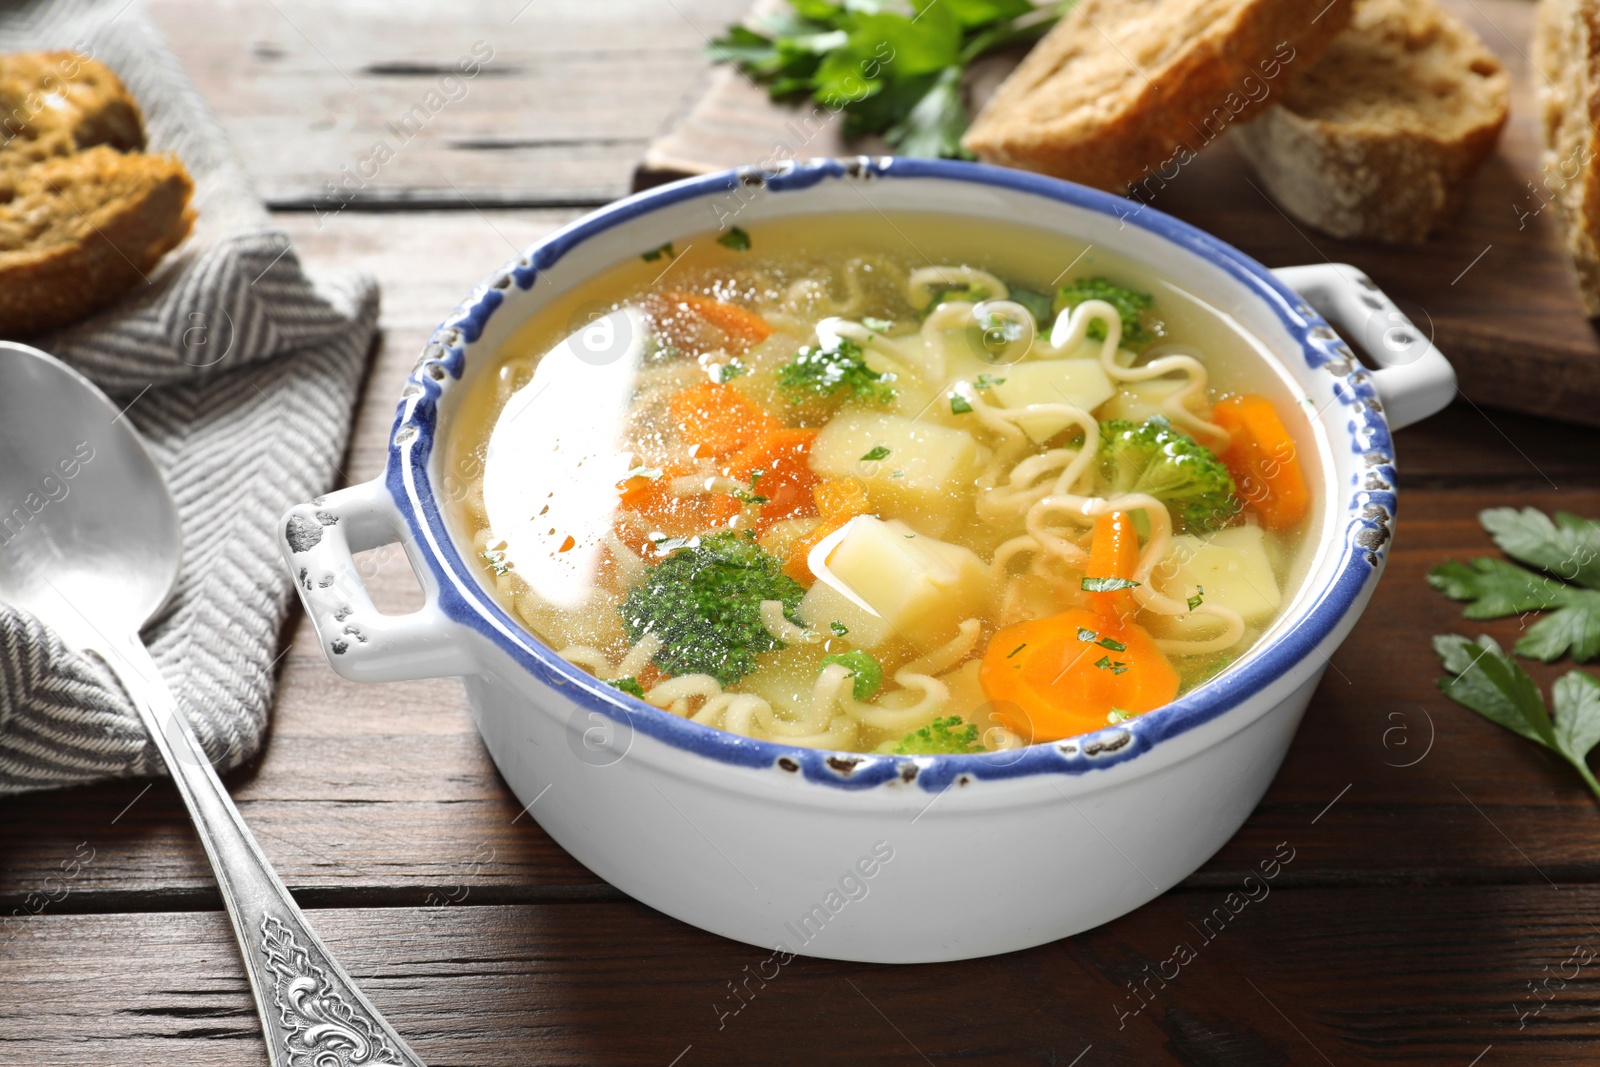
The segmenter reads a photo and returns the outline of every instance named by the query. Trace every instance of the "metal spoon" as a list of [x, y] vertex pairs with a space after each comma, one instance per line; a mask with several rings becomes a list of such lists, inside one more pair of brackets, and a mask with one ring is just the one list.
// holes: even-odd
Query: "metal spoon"
[[138, 634], [162, 610], [177, 586], [182, 550], [178, 512], [164, 479], [130, 422], [94, 384], [51, 356], [24, 345], [0, 341], [0, 535], [0, 599], [31, 612], [73, 645], [106, 661], [125, 687], [170, 771], [207, 852], [240, 947], [273, 1065], [423, 1065], [368, 1001], [311, 929], [245, 826]]

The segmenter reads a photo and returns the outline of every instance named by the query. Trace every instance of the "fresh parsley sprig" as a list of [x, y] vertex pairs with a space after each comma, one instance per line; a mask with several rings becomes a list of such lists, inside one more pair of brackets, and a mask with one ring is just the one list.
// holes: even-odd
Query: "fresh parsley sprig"
[[1487, 619], [1532, 612], [1546, 612], [1513, 647], [1518, 654], [1550, 663], [1568, 653], [1580, 663], [1600, 656], [1600, 523], [1558, 511], [1553, 519], [1536, 509], [1497, 508], [1481, 512], [1480, 521], [1500, 549], [1516, 563], [1496, 558], [1478, 558], [1465, 563], [1448, 560], [1429, 573], [1430, 584], [1453, 599], [1470, 602], [1464, 614], [1471, 619]]
[[1556, 753], [1574, 767], [1594, 794], [1600, 799], [1600, 783], [1587, 766], [1586, 757], [1600, 741], [1600, 681], [1582, 670], [1573, 670], [1557, 680], [1552, 688], [1554, 717], [1548, 712], [1541, 691], [1520, 665], [1490, 638], [1482, 635], [1475, 642], [1458, 635], [1435, 636], [1433, 645], [1449, 675], [1437, 681], [1445, 696], [1495, 723]]
[[789, 0], [790, 12], [760, 18], [751, 25], [734, 24], [709, 49], [717, 61], [737, 64], [749, 77], [765, 85], [774, 99], [809, 95], [825, 107], [845, 113], [845, 137], [880, 134], [900, 155], [969, 158], [959, 142], [968, 125], [961, 76], [974, 60], [999, 48], [1036, 41], [1053, 25], [1071, 2], [1036, 9], [1030, 0], [910, 0], [909, 10], [894, 0]]

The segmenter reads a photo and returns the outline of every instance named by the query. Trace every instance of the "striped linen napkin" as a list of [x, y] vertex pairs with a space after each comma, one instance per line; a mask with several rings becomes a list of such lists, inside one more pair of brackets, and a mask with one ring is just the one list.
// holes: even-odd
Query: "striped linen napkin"
[[[143, 108], [150, 152], [176, 152], [195, 180], [195, 230], [142, 285], [108, 310], [33, 342], [87, 374], [109, 393], [144, 436], [171, 485], [182, 519], [185, 563], [179, 591], [168, 611], [144, 634], [152, 653], [219, 771], [256, 755], [264, 740], [282, 624], [293, 597], [275, 543], [275, 521], [289, 505], [327, 490], [336, 478], [377, 316], [377, 283], [367, 275], [311, 275], [303, 270], [285, 233], [271, 222], [219, 125], [137, 0], [37, 0], [0, 8], [0, 52], [65, 49], [91, 56], [114, 69]], [[161, 763], [131, 705], [107, 668], [69, 648], [34, 617], [0, 603], [0, 795], [109, 777], [161, 773]], [[12, 515], [16, 500], [0, 502], [0, 515]]]

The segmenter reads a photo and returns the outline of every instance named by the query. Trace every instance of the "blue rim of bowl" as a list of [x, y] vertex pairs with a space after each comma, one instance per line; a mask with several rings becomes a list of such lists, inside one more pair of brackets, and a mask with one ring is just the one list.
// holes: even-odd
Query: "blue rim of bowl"
[[[481, 283], [433, 333], [403, 393], [392, 429], [384, 482], [438, 582], [440, 607], [448, 617], [482, 634], [542, 682], [572, 697], [579, 711], [599, 712], [626, 730], [637, 731], [688, 753], [739, 767], [780, 769], [821, 785], [856, 790], [914, 781], [927, 791], [940, 791], [958, 779], [1008, 779], [1044, 774], [1080, 775], [1125, 763], [1226, 713], [1290, 671], [1336, 628], [1380, 569], [1396, 507], [1392, 444], [1371, 377], [1325, 320], [1258, 262], [1202, 230], [1132, 200], [1052, 178], [974, 163], [889, 157], [855, 157], [730, 170], [660, 186], [608, 205], [542, 239]], [[1273, 310], [1311, 368], [1333, 375], [1332, 389], [1348, 417], [1346, 443], [1366, 464], [1366, 479], [1355, 485], [1347, 502], [1337, 569], [1314, 596], [1303, 598], [1296, 618], [1241, 662], [1162, 708], [1087, 735], [1013, 750], [966, 755], [903, 756], [810, 749], [752, 739], [689, 721], [627, 695], [563, 660], [510, 615], [460, 555], [434, 491], [429, 468], [443, 391], [464, 372], [466, 353], [513, 285], [526, 291], [567, 252], [596, 235], [682, 201], [761, 188], [780, 195], [830, 180], [871, 181], [886, 179], [947, 181], [998, 187], [1117, 217], [1202, 257], [1246, 285]]]

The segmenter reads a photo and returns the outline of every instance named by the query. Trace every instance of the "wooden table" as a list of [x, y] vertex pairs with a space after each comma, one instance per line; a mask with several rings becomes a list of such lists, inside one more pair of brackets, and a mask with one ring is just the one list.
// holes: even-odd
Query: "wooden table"
[[[1428, 634], [1478, 631], [1423, 582], [1435, 560], [1486, 550], [1475, 513], [1501, 503], [1600, 515], [1596, 435], [1462, 405], [1397, 437], [1405, 500], [1387, 575], [1366, 615], [1334, 660], [1278, 779], [1243, 830], [1202, 870], [1154, 903], [1099, 930], [1018, 954], [945, 966], [883, 967], [798, 959], [720, 1026], [731, 983], [767, 954], [687, 927], [623, 897], [557, 848], [515, 802], [482, 749], [455, 681], [360, 687], [336, 678], [299, 619], [290, 628], [269, 748], [229, 781], [245, 817], [325, 939], [416, 1050], [433, 1065], [988, 1064], [1480, 1064], [1592, 1064], [1600, 1034], [1600, 812], [1573, 775], [1541, 751], [1440, 698]], [[395, 397], [427, 331], [493, 264], [589, 207], [624, 193], [640, 150], [702, 83], [704, 39], [740, 13], [744, 0], [494, 0], [448, 15], [419, 3], [322, 5], [315, 0], [157, 0], [153, 10], [309, 264], [372, 270], [384, 284], [383, 332], [343, 471], [352, 482], [377, 475]], [[23, 914], [0, 945], [0, 1064], [264, 1064], [253, 1008], [209, 871], [170, 786], [127, 781], [0, 802], [0, 915]], [[493, 59], [368, 181], [347, 180], [396, 118], [424, 99], [477, 40], [492, 46]], [[1271, 890], [1207, 941], [1195, 929], [1263, 859], [1293, 853]], [[401, 610], [417, 596], [411, 576], [393, 552], [373, 558], [379, 602]], [[1130, 992], [1182, 941], [1199, 949], [1177, 978]], [[1485, 628], [1509, 640], [1516, 622]], [[952, 908], [951, 922], [985, 921]]]

